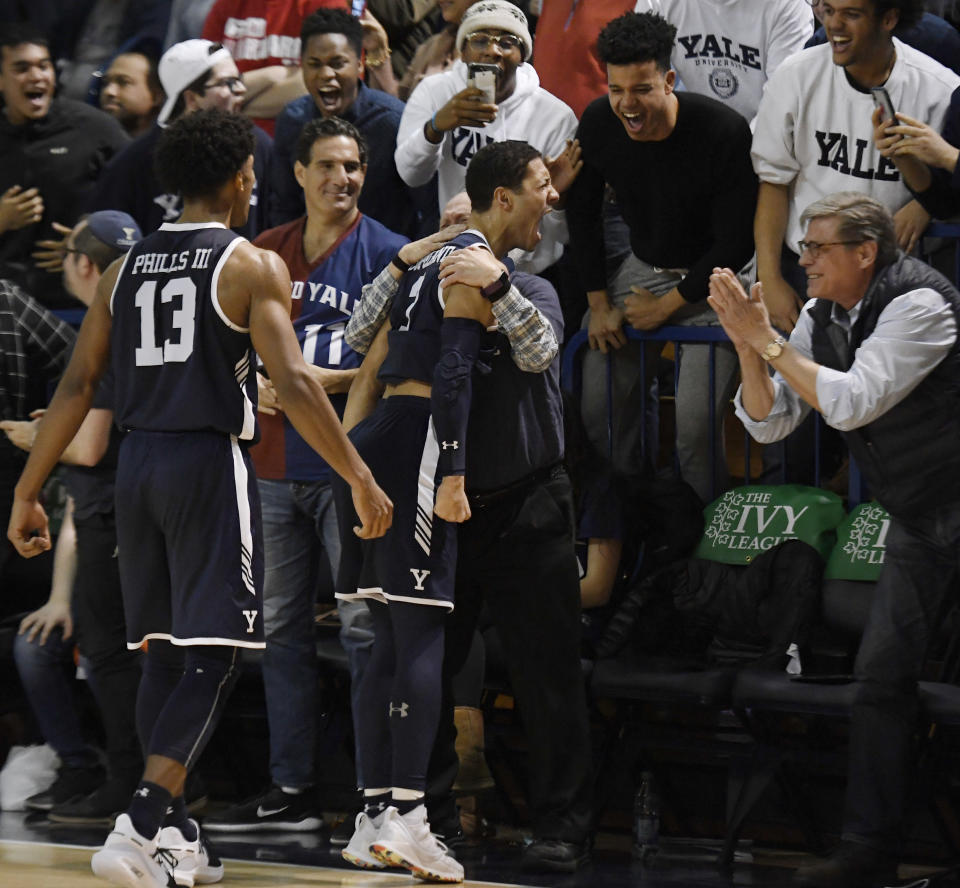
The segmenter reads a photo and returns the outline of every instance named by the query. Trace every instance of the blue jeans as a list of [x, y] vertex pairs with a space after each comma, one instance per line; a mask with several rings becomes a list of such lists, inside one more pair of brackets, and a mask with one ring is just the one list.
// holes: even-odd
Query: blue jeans
[[[270, 735], [270, 772], [275, 784], [303, 789], [313, 783], [318, 700], [314, 608], [324, 551], [335, 578], [340, 563], [340, 542], [331, 486], [327, 483], [258, 480], [261, 500], [265, 555], [264, 620], [266, 643], [262, 664]], [[349, 656], [353, 686], [357, 686], [359, 673], [368, 655], [373, 636], [365, 603], [347, 607], [340, 601], [341, 639]]]
[[885, 560], [855, 665], [859, 685], [852, 715], [844, 829], [844, 838], [892, 851], [899, 845], [911, 779], [913, 741], [918, 715], [917, 680], [930, 643], [937, 630], [947, 596], [956, 597], [960, 563], [960, 503], [931, 509], [921, 518], [908, 523], [891, 518]]
[[74, 639], [63, 641], [61, 629], [57, 628], [49, 636], [45, 644], [41, 645], [38, 636], [30, 643], [25, 635], [16, 636], [14, 644], [14, 657], [19, 675], [44, 740], [53, 748], [66, 767], [89, 767], [98, 763], [97, 754], [84, 740], [76, 707], [71, 675], [75, 671], [73, 663]]

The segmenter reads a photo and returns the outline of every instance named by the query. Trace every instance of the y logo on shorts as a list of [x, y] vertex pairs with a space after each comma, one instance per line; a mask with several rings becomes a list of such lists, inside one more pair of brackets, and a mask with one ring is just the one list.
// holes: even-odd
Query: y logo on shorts
[[415, 582], [415, 591], [424, 591], [423, 581], [429, 576], [431, 572], [430, 570], [420, 570], [412, 568], [409, 571], [413, 574]]
[[242, 612], [246, 619], [248, 624], [247, 633], [251, 635], [254, 631], [254, 623], [258, 614], [258, 610], [243, 610]]

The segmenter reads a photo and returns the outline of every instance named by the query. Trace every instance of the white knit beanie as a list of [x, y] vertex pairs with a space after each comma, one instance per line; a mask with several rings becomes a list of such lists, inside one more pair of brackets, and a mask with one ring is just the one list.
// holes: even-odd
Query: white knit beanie
[[467, 9], [462, 19], [456, 35], [456, 46], [459, 51], [468, 35], [484, 29], [497, 29], [514, 35], [522, 42], [524, 61], [529, 60], [532, 53], [532, 42], [525, 14], [516, 6], [507, 0], [480, 0]]

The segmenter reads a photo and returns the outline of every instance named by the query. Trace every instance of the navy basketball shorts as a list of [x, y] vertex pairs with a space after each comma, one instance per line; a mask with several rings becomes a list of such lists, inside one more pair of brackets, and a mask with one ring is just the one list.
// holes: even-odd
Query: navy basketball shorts
[[175, 433], [134, 431], [127, 434], [120, 449], [116, 481], [116, 507], [118, 554], [126, 622], [127, 647], [132, 649], [151, 638], [167, 639], [176, 645], [229, 645], [253, 648], [264, 648], [262, 592], [263, 582], [263, 545], [257, 485], [247, 451], [234, 437], [214, 432]]
[[439, 449], [430, 414], [430, 399], [416, 396], [394, 396], [380, 401], [374, 412], [350, 431], [349, 436], [381, 487], [394, 503], [393, 525], [382, 538], [363, 542], [363, 558], [356, 593], [340, 590], [336, 597], [347, 599], [370, 598], [383, 602], [398, 601], [453, 609], [456, 550], [456, 527], [433, 514], [436, 488], [439, 481], [436, 475]]

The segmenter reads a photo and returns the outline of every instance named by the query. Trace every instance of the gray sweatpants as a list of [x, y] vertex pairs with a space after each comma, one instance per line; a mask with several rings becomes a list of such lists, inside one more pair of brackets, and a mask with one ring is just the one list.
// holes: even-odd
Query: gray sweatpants
[[[678, 350], [679, 370], [676, 382], [675, 410], [677, 430], [677, 452], [682, 476], [706, 503], [725, 490], [728, 484], [722, 429], [723, 412], [735, 389], [738, 361], [733, 347], [726, 343], [715, 346], [715, 427], [712, 431], [716, 447], [716, 485], [714, 490], [710, 461], [710, 390], [709, 379], [710, 345], [679, 345]], [[644, 392], [649, 393], [661, 349], [658, 343], [647, 343], [645, 368], [641, 343], [630, 341], [611, 353], [612, 448], [608, 435], [607, 412], [607, 356], [589, 349], [583, 361], [582, 414], [589, 439], [599, 452], [610, 456], [614, 469], [630, 476], [641, 472], [641, 450]], [[631, 253], [608, 282], [608, 293], [611, 303], [622, 308], [632, 286], [644, 287], [660, 297], [674, 288], [682, 278], [681, 272], [654, 268]], [[714, 311], [704, 302], [684, 316], [671, 319], [671, 325], [696, 326], [715, 326], [719, 323]], [[586, 328], [590, 320], [588, 311], [582, 326]], [[656, 454], [648, 452], [648, 460], [655, 460]]]

